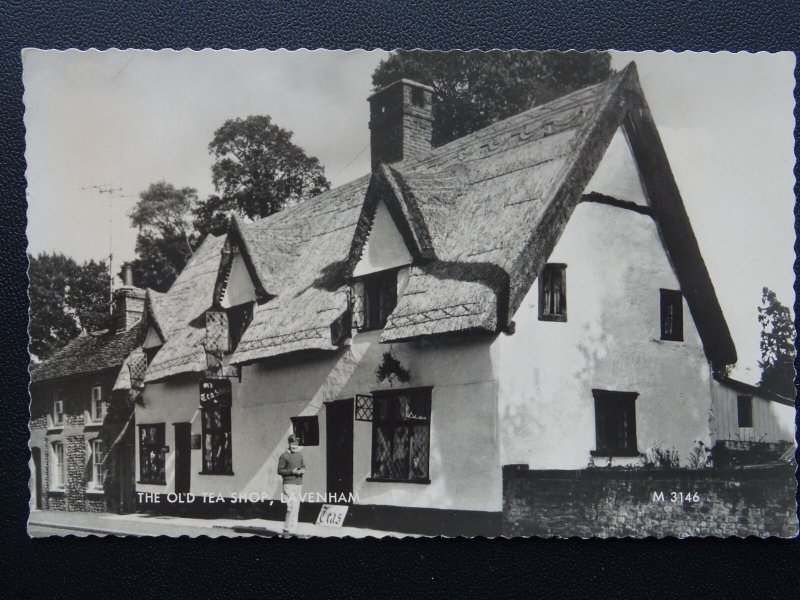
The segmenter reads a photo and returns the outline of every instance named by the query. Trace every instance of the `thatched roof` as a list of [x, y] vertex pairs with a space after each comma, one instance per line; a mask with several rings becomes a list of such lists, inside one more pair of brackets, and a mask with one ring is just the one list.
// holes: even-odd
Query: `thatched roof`
[[120, 368], [128, 354], [141, 342], [143, 326], [141, 321], [128, 330], [118, 332], [106, 330], [92, 333], [85, 333], [75, 338], [43, 362], [30, 366], [31, 384], [69, 377], [94, 373]]
[[[367, 239], [378, 200], [385, 202], [414, 259], [408, 284], [379, 339], [388, 342], [463, 332], [496, 333], [505, 328], [549, 256], [618, 127], [641, 129], [659, 154], [664, 152], [638, 82], [635, 66], [631, 65], [606, 81], [532, 109], [433, 150], [430, 155], [413, 163], [381, 165], [371, 174], [251, 224], [233, 220], [229, 234], [239, 238], [257, 287], [262, 287], [269, 299], [256, 307], [252, 321], [232, 358], [238, 364], [299, 351], [336, 349], [331, 337], [331, 326], [347, 309], [347, 281]], [[642, 175], [655, 215], [710, 360], [719, 364], [735, 362], [735, 350], [665, 157], [653, 167], [656, 178]], [[148, 371], [148, 381], [203, 367], [201, 313], [209, 308], [223, 239], [211, 239], [199, 250], [165, 299], [179, 301], [182, 327], [172, 334]], [[640, 151], [641, 162], [653, 158]]]

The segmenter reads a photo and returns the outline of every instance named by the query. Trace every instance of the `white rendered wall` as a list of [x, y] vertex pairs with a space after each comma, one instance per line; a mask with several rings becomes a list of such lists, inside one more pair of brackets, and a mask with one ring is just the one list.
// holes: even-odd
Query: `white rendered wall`
[[[490, 353], [490, 339], [482, 338], [472, 341], [393, 344], [393, 353], [411, 373], [411, 382], [394, 386], [415, 387], [432, 386], [430, 460], [430, 484], [367, 482], [371, 468], [372, 422], [354, 422], [354, 491], [358, 503], [446, 509], [500, 511], [502, 486], [497, 434], [497, 390]], [[304, 492], [326, 494], [326, 402], [390, 387], [376, 382], [375, 370], [389, 346], [377, 343], [378, 331], [355, 334], [352, 345], [334, 354], [292, 358], [269, 364], [259, 363], [244, 367], [241, 385], [233, 380], [232, 433], [233, 476], [200, 475], [201, 450], [192, 450], [191, 492], [221, 494], [266, 493], [276, 501], [280, 496], [281, 478], [276, 474], [278, 458], [285, 450], [293, 416], [319, 415], [320, 445], [302, 448], [308, 470], [304, 478]], [[188, 379], [176, 384], [147, 384], [144, 407], [136, 407], [137, 424], [166, 422], [166, 443], [170, 448], [166, 464], [167, 486], [137, 484], [137, 491], [170, 492], [174, 490], [174, 422], [192, 422], [192, 434], [200, 434], [198, 382]]]
[[[680, 289], [652, 218], [630, 210], [591, 202], [579, 204], [548, 262], [566, 263], [568, 322], [538, 321], [538, 286], [535, 282], [515, 316], [516, 328], [514, 335], [497, 337], [501, 458], [502, 464], [525, 463], [536, 469], [576, 469], [586, 467], [596, 446], [593, 389], [639, 393], [635, 403], [638, 451], [643, 452], [656, 443], [667, 449], [676, 447], [684, 464], [696, 440], [709, 441], [710, 369], [686, 302], [683, 310], [684, 342], [660, 341], [660, 288]], [[595, 458], [597, 465], [606, 464], [606, 458]], [[620, 458], [616, 464], [632, 462]]]
[[226, 308], [254, 301], [255, 299], [255, 290], [244, 260], [240, 252], [235, 254], [232, 265], [230, 276], [227, 284], [225, 293], [221, 302], [221, 305]]
[[410, 264], [412, 259], [404, 241], [383, 201], [378, 201], [372, 227], [367, 241], [363, 249], [361, 258], [355, 267], [353, 275], [357, 277], [393, 268]]
[[584, 194], [595, 192], [621, 200], [644, 206], [649, 204], [640, 179], [637, 166], [626, 137], [622, 130], [618, 129], [611, 141], [600, 164], [586, 188]]

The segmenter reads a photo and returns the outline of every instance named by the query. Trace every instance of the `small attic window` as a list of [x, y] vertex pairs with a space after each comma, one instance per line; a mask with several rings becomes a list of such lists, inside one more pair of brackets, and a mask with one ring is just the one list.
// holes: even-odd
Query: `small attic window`
[[672, 341], [683, 341], [683, 298], [682, 293], [678, 290], [674, 290], [660, 289], [661, 309], [661, 339]]
[[566, 276], [566, 264], [558, 264], [550, 263], [545, 266], [539, 278], [539, 320], [546, 321], [567, 321]]
[[239, 305], [227, 309], [229, 326], [230, 344], [230, 352], [234, 352], [252, 319], [253, 315], [253, 302], [243, 304]]
[[368, 331], [381, 329], [385, 326], [389, 316], [396, 306], [397, 302], [397, 268], [365, 276], [354, 282], [351, 287], [350, 294], [352, 321], [352, 326], [359, 331]]

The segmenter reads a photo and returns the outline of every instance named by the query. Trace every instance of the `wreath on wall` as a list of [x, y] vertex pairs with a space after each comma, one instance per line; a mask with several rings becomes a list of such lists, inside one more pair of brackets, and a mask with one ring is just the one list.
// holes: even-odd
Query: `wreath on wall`
[[410, 374], [408, 370], [404, 368], [391, 349], [384, 353], [382, 359], [375, 372], [379, 382], [388, 381], [392, 386], [395, 381], [406, 383], [410, 380]]

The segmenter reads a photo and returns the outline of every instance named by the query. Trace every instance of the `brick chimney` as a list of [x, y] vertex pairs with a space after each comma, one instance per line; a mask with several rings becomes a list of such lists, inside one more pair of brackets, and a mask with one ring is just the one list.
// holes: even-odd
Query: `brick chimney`
[[370, 104], [371, 156], [371, 163], [373, 171], [380, 162], [393, 163], [412, 160], [426, 156], [432, 149], [431, 139], [433, 118], [432, 111], [433, 88], [407, 79], [401, 79], [379, 90], [368, 98]]
[[141, 320], [144, 312], [145, 290], [138, 288], [133, 285], [132, 269], [130, 265], [125, 265], [123, 273], [123, 281], [124, 285], [114, 291], [114, 299], [115, 303], [114, 310], [116, 331], [125, 331], [130, 329]]

